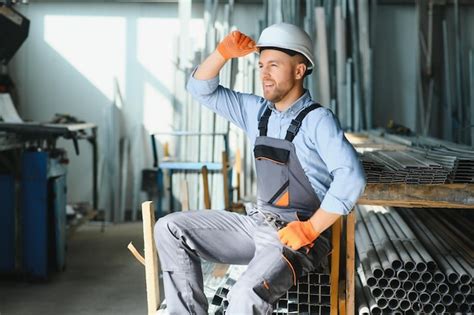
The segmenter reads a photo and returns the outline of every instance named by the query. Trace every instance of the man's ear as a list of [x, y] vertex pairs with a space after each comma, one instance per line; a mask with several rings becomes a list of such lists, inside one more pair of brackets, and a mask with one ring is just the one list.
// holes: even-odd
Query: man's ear
[[295, 77], [298, 80], [303, 79], [307, 69], [307, 65], [303, 63], [300, 63], [296, 66]]

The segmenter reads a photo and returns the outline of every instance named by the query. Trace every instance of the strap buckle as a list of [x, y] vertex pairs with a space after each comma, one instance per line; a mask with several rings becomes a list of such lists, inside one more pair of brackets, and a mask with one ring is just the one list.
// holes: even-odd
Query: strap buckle
[[294, 119], [293, 119], [287, 131], [287, 132], [292, 134], [295, 135], [297, 134], [301, 126], [302, 122]]

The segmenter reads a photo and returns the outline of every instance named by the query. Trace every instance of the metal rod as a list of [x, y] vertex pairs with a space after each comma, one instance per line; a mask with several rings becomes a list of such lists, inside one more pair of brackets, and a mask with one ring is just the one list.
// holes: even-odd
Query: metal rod
[[451, 305], [452, 303], [453, 305], [454, 300], [452, 296], [448, 294], [445, 294], [442, 298], [442, 303], [447, 306]]
[[415, 271], [414, 271], [410, 273], [410, 280], [415, 282], [419, 280], [420, 278], [421, 277], [419, 272]]
[[[439, 245], [437, 246], [445, 256], [448, 262], [453, 268], [459, 276], [459, 280], [464, 284], [472, 282], [472, 277], [466, 270], [464, 266], [468, 266], [468, 263], [454, 251], [450, 250], [450, 246], [446, 240], [446, 233], [443, 233], [443, 237], [436, 233], [431, 232], [437, 228], [442, 229], [432, 220], [434, 219], [430, 216], [425, 217], [423, 222], [421, 218], [417, 215], [421, 224], [425, 225], [430, 234], [432, 239], [436, 240], [435, 244]], [[429, 229], [427, 223], [431, 224]], [[431, 228], [435, 226], [435, 229]]]
[[366, 286], [363, 287], [364, 294], [366, 298], [369, 308], [370, 312], [373, 314], [381, 314], [381, 310], [373, 296], [370, 293], [370, 291], [368, 287]]
[[464, 293], [462, 294], [466, 295], [470, 294], [472, 289], [471, 290], [471, 285], [467, 284], [463, 284], [459, 286], [459, 292]]
[[419, 302], [415, 302], [412, 304], [412, 308], [414, 312], [420, 312], [422, 309], [422, 304]]
[[453, 130], [452, 119], [453, 121], [452, 112], [452, 102], [451, 85], [450, 60], [449, 51], [448, 36], [446, 20], [443, 20], [442, 24], [443, 32], [443, 53], [444, 61], [443, 59], [444, 71], [444, 85], [446, 108], [447, 113], [446, 117], [446, 121], [448, 125], [447, 132], [448, 130], [447, 139], [449, 140], [453, 140]]
[[457, 116], [458, 124], [458, 140], [463, 142], [463, 131], [462, 127], [465, 125], [463, 117], [466, 117], [463, 114], [463, 97], [462, 88], [463, 84], [462, 67], [462, 60], [461, 41], [459, 21], [459, 0], [454, 0], [454, 22], [455, 44], [455, 60], [456, 78], [455, 82], [456, 94]]
[[443, 283], [442, 283], [437, 287], [438, 291], [442, 294], [447, 294], [449, 291], [449, 286], [447, 284]]
[[435, 304], [440, 302], [442, 297], [441, 296], [439, 293], [435, 292], [433, 292], [430, 297], [430, 302], [434, 304]]
[[381, 237], [383, 233], [380, 229], [380, 226], [374, 226], [374, 220], [370, 220], [370, 218], [365, 207], [357, 207], [356, 211], [358, 210], [360, 216], [364, 222], [366, 226], [368, 234], [369, 234], [375, 248], [381, 264], [383, 268], [385, 278], [386, 277], [391, 277], [395, 274], [395, 270], [391, 266], [391, 264], [387, 256], [383, 246]]
[[469, 76], [470, 86], [469, 90], [470, 94], [470, 118], [471, 142], [471, 146], [474, 146], [474, 126], [473, 128], [474, 122], [474, 57], [473, 50], [469, 50]]
[[384, 288], [388, 287], [388, 279], [386, 278], [382, 278], [378, 280], [377, 284], [380, 288]]
[[[359, 231], [361, 238], [364, 243], [360, 244], [360, 246], [367, 246], [368, 248], [366, 252], [368, 259], [370, 263], [370, 269], [372, 273], [375, 278], [379, 279], [383, 277], [383, 269], [381, 264], [380, 264], [376, 250], [374, 246], [372, 246], [373, 242], [371, 240], [371, 236], [365, 224], [365, 220], [358, 220], [356, 227], [356, 231]], [[360, 216], [359, 209], [357, 206], [356, 210]]]
[[409, 279], [409, 274], [405, 269], [402, 269], [398, 270], [396, 275], [398, 279], [402, 281], [407, 281], [405, 280]]
[[409, 301], [414, 302], [418, 300], [419, 296], [417, 292], [413, 291], [409, 291], [407, 295], [407, 297]]
[[419, 296], [419, 301], [423, 304], [424, 304], [428, 303], [430, 299], [430, 295], [429, 294], [425, 292], [421, 292]]
[[404, 214], [417, 229], [418, 235], [423, 241], [426, 244], [430, 244], [430, 248], [432, 252], [437, 259], [437, 261], [440, 265], [445, 274], [448, 275], [448, 281], [451, 283], [456, 283], [459, 281], [459, 277], [456, 273], [452, 267], [447, 261], [443, 255], [441, 255], [438, 245], [437, 240], [432, 237], [431, 233], [427, 230], [425, 226], [421, 224], [415, 216], [405, 209], [400, 208], [401, 213]]
[[414, 283], [410, 281], [405, 281], [405, 283], [404, 281], [402, 285], [403, 289], [406, 289], [404, 290], [409, 291], [413, 289], [414, 287]]
[[423, 261], [427, 263], [428, 270], [434, 270], [437, 266], [432, 256], [428, 252], [425, 248], [420, 242], [412, 231], [403, 219], [399, 216], [397, 212], [392, 210], [390, 214], [394, 219], [397, 224], [405, 235], [411, 240], [412, 245], [416, 250], [418, 254], [422, 257]]
[[433, 279], [433, 277], [431, 273], [429, 272], [423, 272], [421, 275], [421, 279], [426, 283], [431, 282]]
[[458, 304], [459, 305], [465, 302], [466, 298], [465, 297], [462, 293], [458, 292], [456, 293], [455, 293], [453, 297], [454, 301], [454, 303]]
[[392, 298], [393, 296], [394, 298], [395, 292], [393, 289], [389, 288], [385, 288], [383, 291], [383, 296], [388, 299]]
[[390, 308], [392, 310], [397, 310], [400, 304], [400, 301], [394, 298], [393, 298], [388, 301], [388, 308]]
[[395, 295], [398, 299], [402, 299], [406, 297], [407, 293], [408, 292], [401, 288], [400, 288], [395, 291]]
[[427, 303], [423, 305], [423, 312], [426, 314], [430, 314], [434, 312], [434, 308], [433, 304], [429, 303]]
[[439, 303], [435, 304], [434, 308], [434, 312], [438, 314], [444, 314], [446, 312], [446, 308], [443, 304]]
[[355, 276], [356, 280], [355, 284], [356, 292], [360, 293], [356, 295], [355, 300], [358, 312], [358, 314], [370, 314], [370, 312], [366, 298], [363, 294], [359, 294], [363, 292], [363, 287], [359, 276]]
[[[368, 246], [369, 241], [361, 236], [362, 231], [361, 233], [360, 229], [355, 229], [355, 241], [357, 245], [356, 247], [357, 255], [359, 258], [360, 264], [358, 268], [358, 273], [363, 271], [365, 281], [367, 285], [371, 287], [377, 284], [377, 279], [373, 276], [368, 256], [366, 247], [363, 245]], [[384, 273], [383, 272], [380, 267], [380, 273]]]
[[423, 292], [426, 291], [426, 285], [425, 283], [421, 281], [417, 281], [415, 284], [415, 290], [419, 292]]
[[411, 309], [412, 305], [410, 302], [411, 301], [405, 300], [401, 300], [400, 304], [399, 305], [400, 309], [403, 311], [409, 311], [407, 310]]
[[434, 282], [430, 282], [426, 284], [426, 290], [429, 292], [434, 292], [437, 288], [437, 284]]
[[355, 78], [354, 87], [355, 106], [354, 111], [354, 130], [358, 131], [361, 129], [365, 128], [365, 108], [362, 107], [362, 103], [361, 80], [360, 67], [359, 50], [357, 49], [358, 43], [356, 16], [354, 0], [348, 0], [348, 5], [350, 18], [349, 18], [351, 33], [351, 45], [352, 58], [354, 65], [354, 80]]
[[389, 280], [389, 284], [390, 288], [394, 289], [398, 289], [400, 287], [401, 283], [398, 279], [394, 278], [393, 278]]
[[371, 287], [371, 292], [372, 294], [376, 299], [382, 297], [383, 293], [383, 290], [381, 288], [377, 287], [373, 287], [372, 289]]
[[382, 297], [381, 297], [376, 300], [377, 302], [378, 307], [381, 309], [386, 309], [388, 306], [388, 300]]

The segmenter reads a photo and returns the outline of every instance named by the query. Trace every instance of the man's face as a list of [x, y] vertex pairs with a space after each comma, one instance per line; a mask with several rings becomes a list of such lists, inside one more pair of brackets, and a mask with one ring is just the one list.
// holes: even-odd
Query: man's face
[[297, 77], [296, 72], [296, 68], [298, 64], [294, 57], [292, 57], [285, 53], [277, 50], [265, 49], [260, 54], [259, 64], [260, 74], [264, 94], [264, 98], [273, 103], [279, 103], [295, 86]]

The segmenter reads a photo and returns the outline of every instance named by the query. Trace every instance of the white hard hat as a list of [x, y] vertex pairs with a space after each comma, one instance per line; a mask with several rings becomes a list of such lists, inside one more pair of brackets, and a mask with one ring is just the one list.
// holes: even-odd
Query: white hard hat
[[313, 53], [313, 44], [311, 39], [305, 31], [295, 25], [287, 23], [277, 23], [279, 24], [274, 24], [264, 29], [261, 34], [256, 46], [257, 48], [274, 47], [295, 51], [305, 56], [310, 61], [311, 65], [311, 70], [315, 65]]

